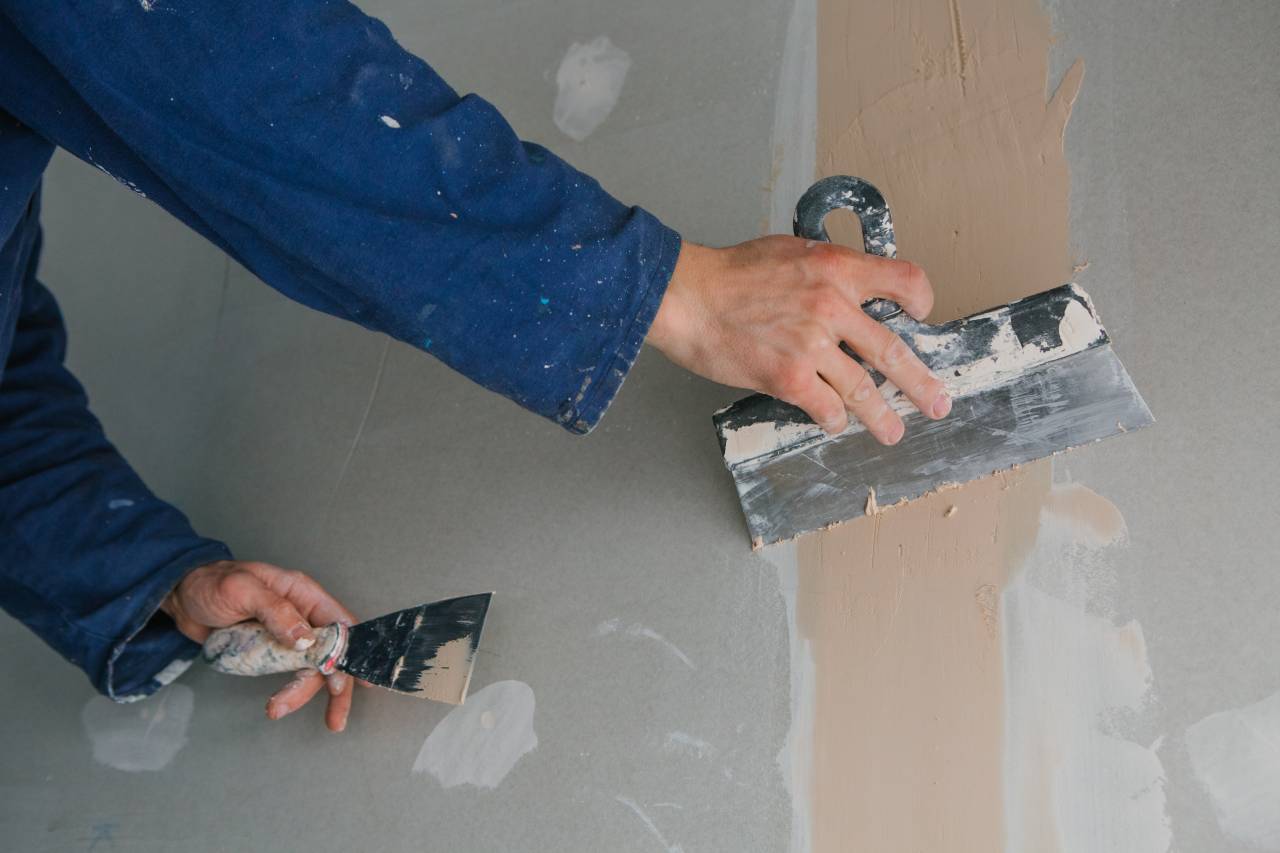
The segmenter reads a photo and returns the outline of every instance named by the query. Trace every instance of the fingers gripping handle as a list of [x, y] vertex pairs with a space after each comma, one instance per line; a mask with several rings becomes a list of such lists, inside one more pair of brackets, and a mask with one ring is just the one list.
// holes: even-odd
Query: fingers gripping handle
[[213, 631], [203, 644], [203, 657], [216, 671], [237, 675], [261, 675], [294, 671], [302, 669], [316, 669], [326, 675], [331, 674], [342, 659], [347, 643], [348, 629], [339, 623], [315, 630], [316, 642], [303, 651], [278, 643], [261, 623], [249, 621]]
[[[889, 208], [882, 194], [871, 184], [857, 177], [837, 175], [825, 178], [812, 185], [797, 203], [793, 224], [794, 236], [818, 241], [831, 242], [824, 225], [825, 217], [835, 209], [848, 209], [857, 215], [861, 223], [865, 253], [891, 258], [896, 258], [896, 244]], [[880, 321], [900, 313], [902, 308], [889, 300], [875, 299], [864, 303], [863, 309], [873, 319]]]

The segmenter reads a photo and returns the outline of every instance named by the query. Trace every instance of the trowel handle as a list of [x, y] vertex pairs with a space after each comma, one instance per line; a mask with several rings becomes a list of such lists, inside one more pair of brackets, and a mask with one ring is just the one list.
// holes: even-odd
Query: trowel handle
[[[871, 184], [857, 177], [838, 175], [825, 178], [815, 183], [806, 191], [797, 204], [793, 224], [794, 236], [830, 243], [830, 238], [823, 224], [826, 216], [835, 209], [847, 209], [855, 213], [861, 221], [865, 253], [891, 258], [896, 257], [895, 237], [889, 209], [883, 195]], [[863, 304], [863, 309], [873, 320], [882, 321], [901, 312], [901, 308], [890, 300], [874, 299]]]
[[327, 675], [332, 673], [346, 651], [348, 629], [339, 623], [314, 630], [316, 642], [306, 649], [291, 648], [276, 641], [261, 623], [254, 621], [248, 621], [213, 631], [203, 644], [203, 657], [216, 671], [237, 675], [262, 675], [314, 668]]

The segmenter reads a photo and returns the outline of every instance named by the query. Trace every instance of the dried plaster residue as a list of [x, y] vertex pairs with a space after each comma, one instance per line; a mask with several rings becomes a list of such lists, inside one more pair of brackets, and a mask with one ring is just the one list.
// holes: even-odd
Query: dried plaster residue
[[584, 44], [573, 42], [563, 58], [556, 74], [557, 94], [553, 109], [553, 120], [558, 129], [573, 140], [581, 143], [606, 120], [618, 102], [631, 62], [630, 55], [611, 41], [607, 36], [600, 36]]
[[194, 691], [185, 685], [178, 684], [169, 686], [146, 700], [125, 704], [118, 704], [103, 696], [95, 696], [82, 708], [81, 721], [96, 761], [115, 769], [130, 772], [160, 771], [166, 768], [188, 742], [187, 731], [194, 708]]
[[1164, 772], [1158, 751], [1162, 738], [1144, 723], [1153, 704], [1153, 679], [1141, 626], [1136, 621], [1119, 621], [1109, 609], [1107, 589], [1114, 581], [1112, 550], [1123, 544], [1127, 531], [1115, 505], [1081, 485], [1068, 484], [1055, 487], [1045, 499], [1034, 548], [1013, 582], [1005, 588], [1000, 607], [1005, 669], [1005, 738], [1004, 777], [1008, 850], [1162, 853], [1170, 847], [1171, 833], [1165, 807]]
[[523, 682], [511, 680], [493, 683], [470, 695], [465, 703], [454, 708], [438, 723], [424, 742], [413, 765], [413, 773], [432, 775], [444, 788], [467, 785], [483, 788], [496, 788], [522, 757], [537, 746], [538, 740], [534, 728], [535, 697], [532, 689]]
[[1209, 795], [1217, 821], [1224, 834], [1257, 850], [1280, 851], [1280, 695], [1280, 691], [1252, 704], [1212, 714], [1190, 726], [1185, 732], [1185, 742], [1196, 777]]

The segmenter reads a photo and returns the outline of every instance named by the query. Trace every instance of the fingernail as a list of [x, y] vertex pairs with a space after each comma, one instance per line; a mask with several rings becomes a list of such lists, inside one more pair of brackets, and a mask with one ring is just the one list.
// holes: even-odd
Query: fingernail
[[277, 720], [284, 715], [280, 704], [273, 700], [268, 702], [266, 711], [268, 719], [273, 720]]
[[887, 444], [892, 445], [896, 445], [903, 437], [905, 430], [905, 425], [898, 421], [888, 432], [886, 436]]
[[294, 649], [298, 651], [303, 651], [314, 645], [316, 641], [313, 633], [309, 626], [298, 624], [291, 629], [289, 633], [290, 638], [294, 640]]
[[334, 731], [338, 733], [344, 732], [347, 726], [347, 720], [344, 718], [339, 722], [338, 726]]
[[941, 418], [949, 414], [952, 408], [952, 401], [950, 397], [947, 393], [943, 392], [938, 395], [933, 404], [932, 409], [932, 414], [934, 418]]
[[347, 685], [347, 676], [342, 673], [336, 673], [328, 677], [327, 684], [330, 694], [336, 696], [343, 692]]

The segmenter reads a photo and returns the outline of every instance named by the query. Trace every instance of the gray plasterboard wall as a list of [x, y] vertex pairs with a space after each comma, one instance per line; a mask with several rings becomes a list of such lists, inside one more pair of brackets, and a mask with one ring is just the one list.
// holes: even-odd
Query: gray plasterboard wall
[[[195, 691], [187, 743], [162, 772], [125, 773], [95, 763], [80, 717], [92, 694], [83, 677], [10, 620], [0, 620], [8, 688], [0, 699], [0, 831], [14, 850], [418, 849], [636, 851], [784, 850], [791, 807], [775, 762], [789, 723], [787, 626], [774, 568], [748, 553], [731, 486], [719, 463], [707, 415], [735, 394], [689, 377], [647, 352], [598, 432], [578, 440], [478, 389], [417, 352], [287, 302], [154, 208], [89, 168], [60, 155], [47, 180], [44, 277], [61, 299], [72, 331], [71, 357], [111, 435], [155, 488], [242, 555], [309, 570], [364, 616], [429, 597], [499, 590], [473, 687], [512, 678], [532, 685], [539, 743], [495, 790], [447, 789], [409, 769], [445, 707], [364, 692], [345, 736], [324, 732], [317, 706], [275, 725], [261, 718], [266, 686], [192, 670], [181, 681]], [[1275, 510], [1268, 501], [1277, 472], [1276, 269], [1280, 267], [1279, 4], [1066, 1], [1051, 5], [1062, 62], [1083, 55], [1089, 71], [1068, 134], [1076, 252], [1118, 349], [1161, 421], [1154, 430], [1069, 456], [1065, 472], [1115, 501], [1129, 522], [1130, 545], [1121, 552], [1117, 610], [1142, 622], [1160, 699], [1138, 726], [1163, 735], [1168, 804], [1178, 850], [1231, 850], [1191, 772], [1179, 733], [1206, 714], [1258, 700], [1279, 688]], [[482, 92], [528, 137], [548, 145], [696, 240], [724, 244], [754, 235], [763, 216], [776, 71], [788, 2], [616, 3], [367, 3], [460, 90]], [[551, 122], [555, 69], [570, 43], [607, 33], [634, 61], [612, 117], [582, 145], [562, 137]], [[667, 749], [672, 731], [706, 740], [709, 750]], [[640, 624], [676, 645], [692, 667], [657, 641], [625, 634]], [[597, 627], [614, 618], [625, 630], [601, 636]]]

